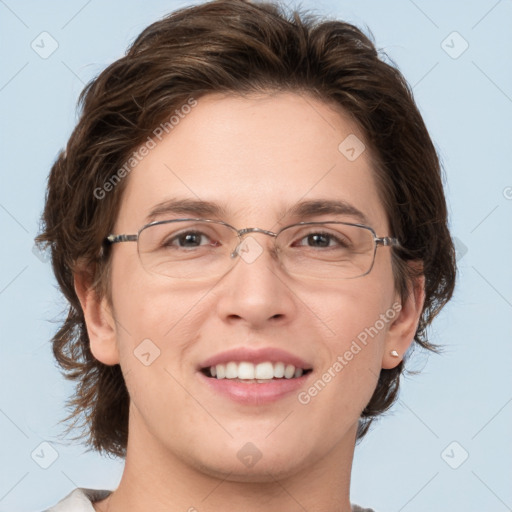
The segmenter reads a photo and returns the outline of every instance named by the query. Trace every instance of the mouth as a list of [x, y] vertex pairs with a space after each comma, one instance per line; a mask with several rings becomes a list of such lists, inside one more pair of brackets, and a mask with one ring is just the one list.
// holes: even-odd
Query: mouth
[[196, 373], [199, 377], [199, 382], [206, 385], [212, 399], [217, 396], [227, 398], [235, 403], [247, 406], [260, 406], [273, 403], [292, 396], [305, 386], [311, 378], [309, 374], [313, 372], [312, 364], [298, 355], [278, 347], [264, 347], [257, 349], [241, 346], [211, 356], [204, 360], [198, 365]]
[[256, 364], [248, 361], [230, 361], [228, 362], [200, 368], [202, 374], [209, 378], [219, 380], [225, 379], [236, 382], [248, 383], [257, 383], [261, 384], [279, 380], [291, 380], [300, 378], [312, 372], [312, 368], [303, 368], [289, 363], [265, 361]]

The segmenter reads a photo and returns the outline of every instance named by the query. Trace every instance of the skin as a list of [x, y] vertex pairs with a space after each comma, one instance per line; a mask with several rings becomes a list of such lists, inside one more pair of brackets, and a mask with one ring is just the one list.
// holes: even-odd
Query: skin
[[[111, 286], [112, 304], [92, 293], [83, 274], [75, 276], [75, 285], [84, 310], [92, 352], [103, 364], [121, 364], [131, 399], [126, 465], [119, 487], [110, 497], [93, 505], [97, 511], [194, 511], [243, 510], [247, 512], [266, 510], [350, 511], [350, 477], [358, 418], [374, 392], [380, 369], [395, 367], [401, 360], [390, 355], [392, 349], [403, 355], [413, 340], [424, 298], [421, 279], [404, 303], [395, 291], [389, 248], [378, 248], [373, 270], [362, 278], [340, 281], [298, 279], [284, 273], [267, 249], [250, 265], [241, 260], [223, 278], [189, 284], [145, 272], [140, 263], [135, 242], [113, 246]], [[138, 165], [128, 178], [114, 233], [137, 233], [152, 207], [170, 196], [215, 201], [227, 208], [223, 220], [239, 228], [256, 227], [272, 230], [302, 220], [278, 215], [303, 199], [344, 199], [363, 212], [378, 236], [391, 235], [367, 150], [351, 163], [337, 147], [351, 133], [365, 140], [355, 125], [340, 111], [314, 98], [289, 92], [245, 97], [207, 95]], [[371, 326], [398, 301], [402, 310], [307, 404], [300, 404], [295, 393], [268, 405], [242, 405], [214, 393], [197, 378], [196, 367], [204, 358], [233, 347], [280, 347], [309, 361], [319, 378], [367, 327]], [[150, 366], [144, 366], [132, 352], [147, 337], [162, 351]], [[236, 453], [249, 441], [260, 450], [262, 457], [251, 469], [241, 463]], [[271, 248], [272, 239], [261, 234], [251, 235], [265, 248]], [[309, 220], [328, 220], [320, 216]]]

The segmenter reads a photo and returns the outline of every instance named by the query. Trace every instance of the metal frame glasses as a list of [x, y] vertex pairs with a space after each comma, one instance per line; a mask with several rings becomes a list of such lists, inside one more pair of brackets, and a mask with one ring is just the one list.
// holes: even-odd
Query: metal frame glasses
[[[325, 279], [350, 279], [367, 275], [373, 267], [378, 246], [400, 247], [399, 241], [393, 237], [378, 237], [371, 227], [361, 224], [337, 221], [300, 222], [281, 228], [277, 233], [259, 228], [248, 228], [238, 229], [223, 221], [197, 218], [181, 218], [177, 219], [156, 221], [145, 225], [135, 234], [111, 234], [104, 239], [108, 243], [137, 242], [137, 249], [142, 266], [149, 272], [174, 278], [194, 280], [222, 276], [233, 267], [239, 255], [247, 264], [255, 261], [264, 250], [254, 237], [243, 238], [250, 233], [261, 233], [274, 238], [274, 253], [289, 274], [305, 277]], [[207, 244], [183, 247], [173, 243], [191, 242], [196, 236], [209, 238]], [[291, 245], [306, 238], [311, 242], [320, 242], [321, 246]], [[336, 243], [324, 246], [327, 239]]]

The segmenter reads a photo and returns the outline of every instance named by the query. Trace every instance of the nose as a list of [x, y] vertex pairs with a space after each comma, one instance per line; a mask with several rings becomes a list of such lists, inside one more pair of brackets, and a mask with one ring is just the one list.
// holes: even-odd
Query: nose
[[279, 259], [274, 250], [274, 239], [259, 233], [245, 234], [237, 250], [235, 265], [222, 279], [217, 290], [217, 312], [225, 322], [244, 324], [253, 329], [261, 329], [270, 324], [274, 325], [278, 324], [283, 325], [290, 321], [296, 313], [297, 307], [294, 294], [290, 287], [290, 279], [282, 269]]

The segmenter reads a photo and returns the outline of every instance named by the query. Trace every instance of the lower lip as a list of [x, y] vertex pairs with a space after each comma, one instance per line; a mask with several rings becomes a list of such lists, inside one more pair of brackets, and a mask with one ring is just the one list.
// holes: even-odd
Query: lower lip
[[218, 379], [208, 377], [201, 372], [198, 372], [199, 378], [216, 393], [223, 395], [239, 403], [251, 405], [257, 405], [270, 403], [283, 398], [297, 391], [305, 385], [312, 372], [297, 378], [288, 379], [284, 378], [271, 380], [265, 383], [246, 383], [235, 381], [231, 379]]

